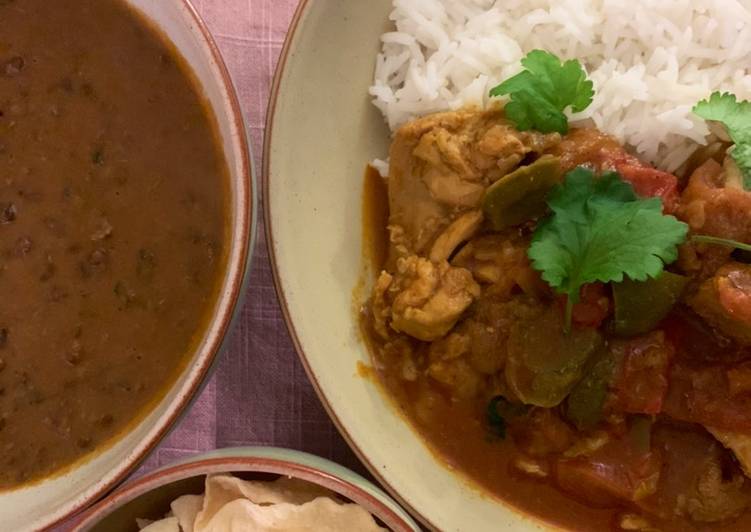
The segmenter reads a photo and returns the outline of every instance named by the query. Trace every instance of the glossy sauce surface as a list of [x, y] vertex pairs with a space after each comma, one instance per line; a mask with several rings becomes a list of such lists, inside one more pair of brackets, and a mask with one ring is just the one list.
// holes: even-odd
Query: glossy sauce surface
[[0, 488], [9, 488], [60, 470], [113, 438], [162, 397], [186, 363], [212, 312], [225, 263], [228, 225], [228, 171], [213, 118], [188, 65], [162, 35], [120, 0], [0, 0], [0, 327]]
[[[519, 452], [511, 438], [500, 438], [492, 434], [487, 423], [487, 404], [483, 401], [453, 401], [431, 378], [421, 377], [411, 382], [403, 378], [400, 372], [403, 353], [388, 348], [374, 331], [370, 305], [365, 304], [359, 317], [361, 331], [369, 346], [373, 361], [373, 374], [384, 389], [384, 393], [417, 432], [437, 459], [466, 480], [469, 489], [477, 489], [545, 522], [577, 532], [620, 531], [619, 518], [632, 510], [624, 505], [598, 507], [562, 491], [549, 480], [535, 480], [521, 474], [511, 464]], [[375, 169], [369, 167], [365, 170], [362, 215], [364, 240], [363, 259], [369, 271], [380, 272], [386, 262], [389, 243], [384, 221], [388, 219], [388, 190], [384, 181]], [[665, 449], [680, 449], [682, 460], [701, 461], [706, 433], [694, 426], [669, 423], [665, 420], [656, 424], [656, 438]], [[668, 521], [652, 522], [663, 532], [724, 532], [751, 530], [751, 515], [745, 514], [739, 518], [725, 523], [702, 524], [676, 517]], [[685, 340], [679, 345], [690, 358], [697, 349], [705, 356], [709, 343], [706, 330], [693, 329], [677, 315], [667, 320], [667, 326], [673, 329], [672, 322], [680, 320], [681, 329], [677, 333]]]

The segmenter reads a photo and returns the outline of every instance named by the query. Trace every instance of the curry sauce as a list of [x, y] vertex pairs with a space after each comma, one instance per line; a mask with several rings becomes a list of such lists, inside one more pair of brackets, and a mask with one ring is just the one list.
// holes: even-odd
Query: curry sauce
[[113, 439], [165, 394], [191, 355], [214, 307], [225, 266], [228, 243], [228, 172], [214, 119], [188, 65], [168, 41], [121, 0], [0, 0], [0, 359], [0, 488], [11, 488], [56, 472]]
[[[614, 320], [611, 290], [601, 285], [586, 287], [573, 311], [574, 329], [563, 336], [561, 324], [565, 304], [530, 269], [526, 254], [534, 221], [498, 231], [491, 223], [462, 226], [462, 217], [480, 201], [459, 194], [470, 186], [489, 186], [482, 166], [496, 172], [509, 152], [499, 148], [488, 165], [489, 143], [498, 139], [531, 146], [523, 168], [528, 172], [545, 153], [557, 157], [564, 168], [617, 169], [643, 197], [664, 193], [663, 207], [684, 216], [682, 205], [704, 200], [708, 213], [718, 206], [705, 199], [718, 191], [701, 188], [718, 181], [723, 169], [712, 159], [695, 170], [681, 195], [676, 178], [638, 161], [612, 139], [594, 130], [575, 130], [562, 138], [545, 139], [513, 130], [499, 113], [456, 112], [428, 116], [405, 125], [395, 136], [387, 186], [372, 168], [366, 172], [363, 204], [365, 260], [382, 260], [366, 269], [376, 273], [371, 298], [360, 308], [360, 327], [372, 355], [374, 371], [385, 392], [440, 461], [486, 493], [546, 522], [577, 531], [658, 530], [663, 532], [751, 530], [751, 486], [745, 474], [748, 458], [733, 445], [745, 439], [751, 420], [742, 372], [751, 357], [751, 349], [715, 300], [714, 276], [735, 278], [734, 290], [742, 289], [749, 266], [732, 261], [730, 250], [686, 248], [668, 281], [688, 276], [669, 300], [667, 317], [654, 318], [645, 332], [642, 321], [651, 317], [658, 305], [637, 291], [619, 304], [650, 302], [627, 324]], [[599, 327], [604, 339], [574, 387], [556, 396], [570, 366], [555, 366], [538, 353], [556, 354], [573, 343], [578, 351], [588, 351], [590, 343], [578, 341]], [[556, 378], [528, 388], [517, 358], [522, 349], [538, 373], [554, 366]], [[715, 231], [737, 230], [715, 212]], [[472, 275], [446, 280], [452, 269], [468, 269]], [[617, 294], [635, 288], [625, 285], [613, 290]], [[585, 418], [598, 407], [598, 417], [591, 421]], [[404, 327], [405, 320], [419, 321], [418, 326]], [[447, 331], [445, 325], [448, 312], [454, 313]], [[455, 176], [462, 168], [475, 175]], [[655, 299], [667, 284], [652, 290]], [[450, 286], [457, 281], [468, 288]], [[445, 251], [447, 239], [454, 245]]]
[[[511, 442], [489, 434], [485, 420], [485, 405], [471, 402], [453, 403], [435, 386], [426, 381], [421, 383], [404, 380], [399, 373], [399, 354], [388, 350], [373, 329], [373, 320], [370, 304], [363, 305], [359, 317], [360, 330], [373, 357], [373, 368], [365, 372], [358, 370], [362, 376], [376, 375], [374, 381], [380, 384], [396, 408], [417, 431], [438, 460], [465, 477], [470, 489], [478, 489], [512, 504], [523, 511], [529, 512], [580, 532], [603, 530], [610, 528], [613, 518], [613, 511], [592, 509], [575, 501], [571, 502], [555, 488], [543, 482], [524, 482], [510, 466], [514, 448]], [[387, 260], [389, 244], [388, 223], [388, 191], [384, 180], [375, 168], [368, 166], [365, 171], [362, 202], [363, 256], [368, 272], [380, 272]], [[420, 414], [419, 409], [430, 412], [430, 421]]]

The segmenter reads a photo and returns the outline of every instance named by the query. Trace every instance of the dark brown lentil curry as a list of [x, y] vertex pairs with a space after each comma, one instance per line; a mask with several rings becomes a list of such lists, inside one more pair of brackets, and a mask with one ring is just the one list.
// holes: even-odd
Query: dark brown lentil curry
[[226, 254], [228, 172], [210, 112], [186, 63], [164, 39], [121, 0], [0, 0], [0, 371], [0, 488], [9, 488], [60, 470], [121, 432], [166, 391], [184, 365], [213, 308]]

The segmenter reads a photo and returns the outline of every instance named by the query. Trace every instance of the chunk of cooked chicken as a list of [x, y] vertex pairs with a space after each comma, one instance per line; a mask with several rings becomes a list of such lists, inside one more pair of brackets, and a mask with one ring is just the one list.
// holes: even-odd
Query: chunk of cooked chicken
[[409, 335], [424, 341], [433, 341], [446, 335], [459, 319], [464, 312], [480, 294], [480, 288], [468, 270], [450, 266], [446, 261], [435, 263], [415, 255], [397, 260], [397, 270], [394, 275], [382, 274], [377, 284], [374, 306], [384, 324], [390, 317], [390, 325], [392, 329]]
[[487, 375], [493, 375], [501, 371], [505, 363], [506, 353], [506, 344], [508, 333], [504, 323], [494, 322], [483, 317], [480, 312], [472, 318], [464, 321], [462, 329], [471, 340], [467, 354], [468, 363], [477, 371]]
[[[446, 205], [471, 208], [478, 205], [485, 189], [480, 172], [476, 170], [466, 156], [461, 136], [442, 127], [438, 127], [430, 130], [421, 137], [413, 152], [413, 156], [423, 165], [421, 178], [435, 199]], [[513, 138], [519, 149], [523, 147], [519, 141]]]
[[715, 161], [711, 159], [693, 173], [682, 195], [682, 205], [678, 211], [678, 215], [689, 224], [693, 232], [697, 233], [746, 242], [751, 241], [751, 194], [735, 184], [728, 176], [732, 173]]
[[438, 383], [452, 396], [461, 399], [469, 399], [475, 397], [480, 390], [480, 384], [483, 376], [467, 362], [466, 357], [471, 347], [471, 337], [465, 333], [453, 331], [448, 335], [431, 343], [429, 349], [429, 365], [426, 373]]
[[751, 434], [747, 434], [718, 429], [710, 427], [705, 427], [717, 440], [734, 453], [746, 476], [751, 477]]
[[541, 457], [564, 452], [575, 442], [575, 435], [571, 427], [561, 419], [557, 412], [551, 409], [534, 408], [523, 418], [511, 423], [510, 432], [516, 446], [527, 455], [535, 457]]
[[737, 516], [751, 505], [751, 494], [742, 474], [738, 474], [726, 479], [719, 459], [708, 459], [703, 472], [697, 479], [692, 491], [683, 497], [679, 498], [677, 510], [679, 514], [687, 515], [693, 520], [699, 522], [714, 522], [727, 520]]
[[459, 331], [455, 330], [446, 336], [431, 343], [428, 350], [430, 362], [444, 362], [459, 359], [469, 352], [471, 345], [471, 340], [470, 336]]
[[479, 113], [472, 110], [435, 114], [407, 123], [396, 133], [390, 152], [389, 199], [392, 260], [414, 253], [426, 255], [437, 236], [465, 211], [477, 209], [488, 186], [517, 166], [528, 152], [541, 153], [561, 140], [558, 134], [545, 135], [534, 132], [517, 132], [503, 117], [502, 112], [492, 111]]
[[728, 390], [731, 396], [734, 397], [745, 394], [749, 394], [751, 391], [751, 361], [746, 360], [726, 370], [726, 374], [728, 385]]
[[714, 276], [704, 281], [699, 287], [698, 291], [687, 299], [688, 303], [696, 313], [702, 317], [711, 325], [744, 345], [751, 345], [751, 265], [734, 262], [730, 262], [718, 269]]
[[388, 296], [388, 292], [394, 277], [386, 271], [382, 271], [376, 281], [371, 302], [371, 308], [373, 315], [373, 326], [377, 334], [384, 339], [388, 339], [391, 335], [388, 325], [391, 318], [391, 303]]
[[647, 508], [652, 504], [653, 510], [667, 518], [677, 515], [687, 516], [695, 521], [704, 523], [723, 521], [737, 516], [751, 505], [751, 484], [736, 465], [726, 459], [726, 452], [709, 434], [675, 426], [660, 425], [652, 434], [652, 439], [663, 452], [664, 461], [659, 492], [657, 501], [647, 501]]
[[568, 171], [582, 165], [592, 166], [599, 171], [610, 169], [614, 169], [616, 163], [626, 163], [639, 162], [636, 158], [627, 153], [622, 145], [613, 137], [594, 128], [575, 128], [570, 131], [553, 152], [561, 157], [561, 166], [564, 171]]
[[532, 304], [522, 297], [507, 300], [490, 295], [485, 292], [473, 305], [471, 310], [453, 329], [449, 334], [432, 342], [427, 350], [428, 356], [428, 365], [427, 374], [453, 399], [467, 399], [497, 395], [498, 376], [504, 366], [506, 358], [506, 346], [510, 329], [520, 316], [536, 311]]
[[473, 237], [476, 232], [480, 229], [483, 219], [483, 213], [479, 210], [473, 210], [465, 213], [454, 220], [438, 237], [433, 244], [429, 256], [430, 260], [434, 262], [447, 261], [458, 246]]
[[618, 525], [620, 529], [625, 531], [648, 532], [661, 532], [659, 528], [652, 526], [651, 522], [643, 516], [636, 514], [628, 513], [618, 517]]
[[[711, 158], [693, 172], [681, 198], [681, 205], [677, 212], [677, 216], [688, 223], [693, 233], [747, 242], [751, 242], [751, 194], [740, 187], [733, 176], [737, 169], [731, 164], [721, 165]], [[710, 276], [723, 264], [728, 260], [732, 252], [732, 248], [708, 244], [689, 242], [680, 247], [679, 266], [695, 278], [704, 279]]]
[[456, 255], [452, 260], [453, 265], [469, 269], [480, 284], [493, 284], [493, 294], [501, 296], [509, 296], [518, 286], [525, 293], [532, 296], [541, 297], [549, 293], [549, 287], [542, 280], [538, 272], [532, 269], [527, 256], [527, 249], [529, 245], [529, 236], [520, 236], [516, 230], [510, 230], [504, 233], [484, 235], [470, 240]]

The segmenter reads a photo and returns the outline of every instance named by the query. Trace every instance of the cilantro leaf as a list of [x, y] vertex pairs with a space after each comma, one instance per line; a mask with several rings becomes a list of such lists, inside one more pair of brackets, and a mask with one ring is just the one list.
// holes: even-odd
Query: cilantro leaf
[[723, 124], [735, 146], [730, 153], [735, 161], [743, 176], [743, 185], [745, 190], [751, 190], [751, 101], [738, 101], [735, 95], [728, 93], [713, 92], [709, 99], [701, 101], [694, 106], [693, 112], [706, 120], [719, 122]]
[[734, 142], [739, 142], [751, 140], [751, 102], [745, 101], [738, 102], [736, 96], [730, 93], [713, 92], [709, 99], [701, 101], [694, 106], [693, 112], [699, 116], [707, 120], [711, 120], [723, 123]]
[[581, 112], [589, 106], [594, 96], [593, 83], [586, 78], [586, 73], [578, 60], [570, 60], [563, 63], [553, 54], [540, 50], [532, 50], [521, 62], [525, 70], [490, 90], [490, 96], [510, 95], [510, 101], [505, 108], [506, 115], [521, 131], [533, 129], [546, 133], [551, 132], [567, 133], [568, 129], [568, 120], [563, 111], [570, 106], [573, 112]]
[[491, 435], [505, 439], [507, 424], [507, 420], [519, 417], [523, 415], [529, 410], [529, 406], [511, 402], [501, 395], [497, 395], [490, 400], [486, 409], [486, 419]]
[[597, 179], [591, 170], [580, 167], [566, 175], [564, 182], [551, 192], [547, 203], [554, 214], [539, 224], [534, 234], [528, 255], [534, 268], [542, 273], [543, 279], [558, 292], [567, 295], [567, 311], [566, 322], [569, 326], [572, 307], [578, 301], [581, 286], [593, 282], [620, 282], [626, 277], [639, 282], [659, 275], [665, 265], [677, 260], [677, 246], [685, 241], [689, 226], [673, 217], [662, 213], [662, 201], [657, 198], [639, 199], [630, 185], [614, 172], [606, 173]]
[[751, 190], [751, 142], [747, 143], [736, 143], [730, 154], [741, 172], [743, 179], [743, 188], [746, 190]]

